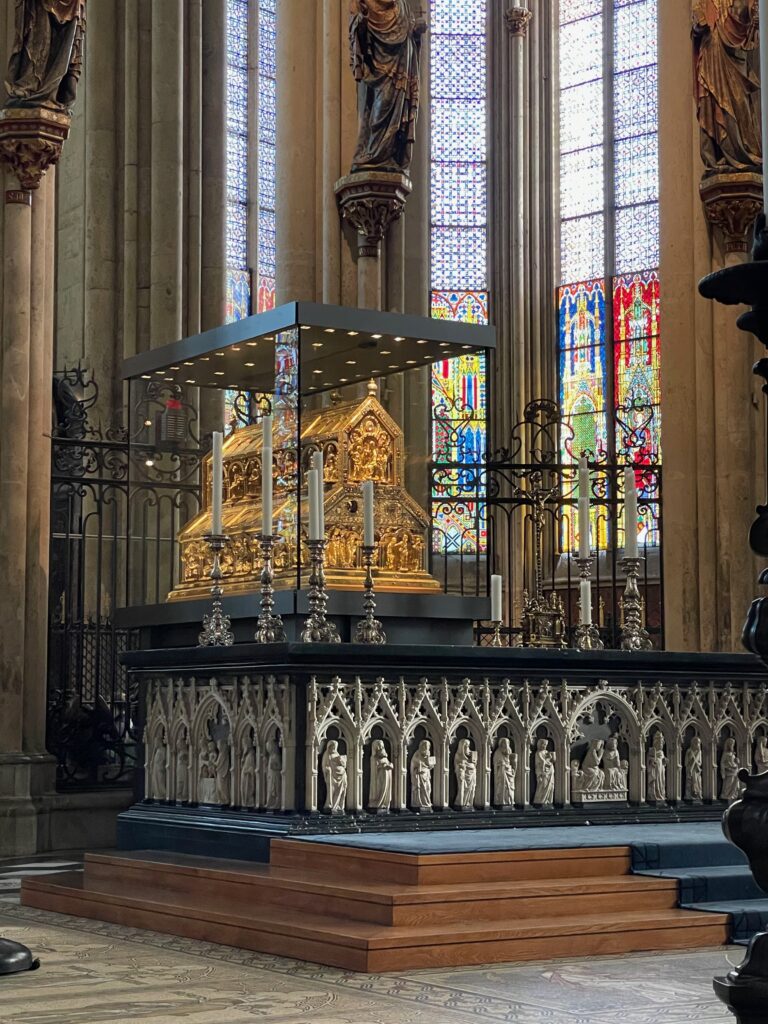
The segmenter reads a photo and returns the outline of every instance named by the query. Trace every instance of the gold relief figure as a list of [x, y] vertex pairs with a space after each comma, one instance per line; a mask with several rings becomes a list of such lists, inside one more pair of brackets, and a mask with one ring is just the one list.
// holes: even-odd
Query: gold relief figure
[[693, 7], [693, 30], [695, 61], [695, 82], [698, 118], [701, 131], [701, 154], [707, 175], [737, 171], [760, 171], [762, 166], [759, 49], [758, 0], [695, 0]]
[[326, 550], [326, 561], [329, 567], [342, 568], [346, 567], [346, 552], [345, 537], [346, 531], [340, 527], [332, 527], [329, 532]]
[[245, 492], [248, 497], [255, 497], [261, 495], [261, 471], [259, 461], [253, 457], [245, 463], [245, 468], [244, 472], [245, 476]]
[[273, 566], [276, 571], [287, 570], [290, 566], [290, 561], [289, 546], [283, 536], [275, 539], [272, 556], [273, 560]]
[[334, 483], [338, 482], [338, 453], [335, 445], [329, 445], [325, 452], [325, 462], [324, 466], [325, 478], [329, 483]]
[[232, 462], [227, 467], [226, 478], [227, 476], [227, 489], [226, 500], [237, 500], [245, 497], [245, 478], [242, 464], [238, 462]]
[[386, 431], [382, 429], [374, 416], [368, 415], [362, 421], [349, 435], [350, 480], [355, 481], [372, 480], [379, 483], [387, 482], [392, 442]]
[[384, 552], [385, 568], [394, 572], [409, 572], [414, 571], [412, 567], [413, 557], [410, 532], [404, 529], [390, 531], [381, 541]]
[[207, 545], [203, 542], [193, 542], [187, 545], [183, 560], [184, 572], [184, 576], [185, 580], [194, 580], [201, 579], [206, 571], [208, 551]]
[[423, 569], [424, 553], [424, 540], [420, 535], [413, 533], [409, 533], [408, 560], [407, 572], [417, 572]]
[[357, 565], [358, 557], [358, 552], [362, 544], [362, 538], [359, 533], [352, 530], [347, 530], [345, 538], [345, 551], [344, 555], [346, 568], [353, 568]]
[[235, 571], [235, 555], [231, 543], [227, 543], [224, 547], [220, 555], [220, 566], [223, 576], [231, 576]]

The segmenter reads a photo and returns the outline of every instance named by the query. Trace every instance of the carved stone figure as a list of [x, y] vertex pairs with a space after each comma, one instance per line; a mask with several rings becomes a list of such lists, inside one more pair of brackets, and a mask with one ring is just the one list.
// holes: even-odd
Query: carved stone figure
[[583, 778], [582, 783], [582, 788], [587, 791], [597, 791], [605, 788], [605, 773], [602, 768], [602, 764], [605, 745], [604, 740], [591, 740], [581, 768]]
[[473, 809], [477, 780], [477, 751], [472, 749], [470, 740], [462, 737], [459, 741], [456, 753], [454, 757], [454, 770], [456, 779], [457, 791], [455, 807], [459, 810], [466, 811]]
[[338, 740], [329, 740], [322, 758], [322, 770], [326, 785], [326, 798], [325, 809], [333, 814], [343, 814], [345, 809], [348, 780], [347, 775], [347, 755], [340, 753]]
[[265, 806], [267, 810], [279, 810], [281, 806], [282, 755], [276, 741], [271, 737], [265, 744], [266, 758], [266, 783]]
[[85, 0], [16, 0], [14, 44], [9, 62], [6, 84], [8, 95], [5, 107], [46, 107], [61, 111], [69, 111], [75, 101], [77, 85], [82, 71], [82, 48], [85, 25]]
[[151, 796], [157, 800], [166, 800], [168, 796], [167, 787], [168, 749], [163, 735], [158, 738], [157, 745], [153, 751], [150, 770], [151, 790]]
[[693, 27], [698, 117], [701, 133], [701, 155], [706, 169], [705, 175], [738, 171], [759, 171], [762, 165], [761, 140], [758, 0], [695, 0], [693, 8]]
[[204, 803], [216, 803], [216, 765], [217, 755], [215, 743], [209, 739], [206, 745], [206, 749], [201, 753], [200, 760], [199, 800]]
[[249, 736], [244, 741], [240, 758], [240, 776], [239, 799], [242, 807], [256, 807], [255, 783], [256, 779], [256, 755], [252, 740]]
[[651, 746], [647, 753], [646, 766], [646, 799], [651, 802], [665, 802], [667, 795], [667, 758], [665, 752], [663, 734], [657, 729], [653, 735]]
[[757, 740], [754, 759], [756, 773], [760, 774], [768, 772], [768, 738], [765, 736], [760, 736]]
[[537, 785], [534, 796], [533, 803], [539, 806], [547, 806], [552, 804], [554, 800], [555, 771], [554, 767], [556, 755], [554, 751], [549, 750], [549, 739], [542, 738], [537, 741], [535, 759], [535, 773]]
[[414, 20], [407, 0], [352, 0], [350, 10], [350, 49], [353, 74], [358, 85], [359, 137], [352, 165], [352, 173], [364, 170], [404, 172], [410, 165], [419, 105], [419, 64], [420, 38], [427, 26], [422, 20]]
[[493, 756], [494, 801], [497, 806], [504, 807], [513, 807], [515, 803], [515, 782], [518, 759], [517, 754], [513, 752], [509, 738], [502, 737]]
[[702, 744], [699, 736], [694, 736], [685, 754], [685, 800], [701, 801], [703, 797], [703, 765]]
[[720, 774], [722, 782], [720, 799], [730, 802], [739, 798], [740, 794], [740, 786], [738, 778], [739, 764], [737, 756], [735, 739], [729, 737], [725, 742], [720, 764]]
[[226, 740], [221, 740], [216, 745], [216, 750], [214, 766], [215, 774], [215, 802], [227, 807], [230, 803], [230, 749]]
[[432, 772], [436, 765], [436, 759], [431, 752], [431, 744], [429, 740], [423, 739], [411, 760], [410, 768], [411, 788], [411, 802], [413, 809], [419, 812], [432, 812]]
[[185, 736], [182, 740], [176, 755], [176, 777], [175, 782], [176, 802], [185, 802], [189, 800], [189, 778], [190, 756]]
[[389, 757], [384, 739], [376, 739], [372, 742], [370, 766], [369, 808], [379, 813], [387, 812], [390, 808], [392, 796], [393, 764]]
[[628, 786], [628, 762], [621, 759], [619, 750], [617, 737], [611, 736], [606, 742], [603, 760], [603, 768], [605, 772], [605, 782], [607, 789], [614, 792], [619, 791], [626, 791]]

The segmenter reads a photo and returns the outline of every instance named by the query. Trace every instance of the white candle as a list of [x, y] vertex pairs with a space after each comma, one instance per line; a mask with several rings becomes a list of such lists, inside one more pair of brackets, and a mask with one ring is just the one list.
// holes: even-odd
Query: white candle
[[374, 512], [374, 484], [371, 479], [362, 483], [364, 532], [363, 544], [367, 547], [373, 547], [375, 543]]
[[266, 537], [271, 537], [273, 533], [273, 449], [268, 446], [263, 446], [262, 451], [262, 534]]
[[638, 558], [638, 536], [637, 495], [635, 479], [635, 472], [633, 467], [626, 467], [625, 472], [625, 558]]
[[583, 578], [580, 582], [580, 625], [592, 625], [591, 585], [589, 580]]
[[762, 131], [764, 168], [763, 179], [764, 211], [768, 216], [768, 171], [765, 166], [768, 162], [768, 12], [768, 0], [760, 0], [759, 7], [760, 55], [762, 107]]
[[310, 541], [317, 541], [321, 540], [319, 515], [319, 477], [316, 469], [310, 469], [307, 473], [309, 524], [309, 530], [308, 537]]
[[579, 558], [589, 558], [591, 553], [590, 522], [589, 496], [590, 490], [589, 471], [586, 457], [582, 456], [579, 461], [579, 486], [578, 509], [579, 539]]
[[322, 451], [316, 451], [312, 457], [312, 468], [317, 470], [319, 481], [319, 493], [320, 497], [319, 506], [319, 526], [321, 539], [325, 538], [324, 496], [324, 463]]
[[218, 536], [222, 535], [222, 501], [223, 479], [223, 434], [219, 432], [213, 432], [212, 461], [212, 478], [211, 485], [212, 489], [211, 506], [211, 530], [213, 535]]
[[262, 446], [272, 448], [273, 446], [273, 416], [270, 414], [262, 416]]
[[491, 575], [491, 622], [501, 622], [503, 618], [502, 607], [502, 585], [503, 579], [501, 575]]

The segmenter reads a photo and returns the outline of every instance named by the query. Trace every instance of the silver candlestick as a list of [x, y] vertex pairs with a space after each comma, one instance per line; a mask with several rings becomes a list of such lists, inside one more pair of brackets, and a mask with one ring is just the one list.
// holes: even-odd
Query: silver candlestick
[[274, 574], [272, 560], [272, 553], [274, 542], [273, 536], [262, 535], [260, 539], [262, 558], [260, 613], [255, 638], [256, 642], [268, 644], [286, 642], [287, 638], [281, 616], [274, 613]]
[[337, 628], [326, 618], [327, 595], [324, 568], [324, 556], [325, 542], [321, 540], [309, 540], [308, 544], [310, 559], [310, 570], [308, 599], [310, 611], [302, 633], [302, 641], [308, 643], [341, 643]]
[[358, 622], [355, 634], [355, 642], [363, 644], [385, 644], [387, 640], [383, 625], [375, 616], [376, 605], [373, 575], [373, 558], [376, 546], [370, 545], [364, 545], [362, 549], [363, 555], [363, 564], [365, 571], [365, 578], [364, 582], [365, 594], [363, 602], [364, 612], [364, 618]]
[[626, 585], [621, 601], [623, 616], [622, 628], [620, 638], [620, 648], [625, 651], [639, 651], [652, 649], [653, 645], [649, 635], [644, 626], [644, 601], [639, 591], [638, 582], [641, 566], [644, 560], [642, 557], [625, 557], [620, 564], [626, 575]]
[[205, 615], [202, 621], [202, 629], [199, 635], [199, 646], [230, 646], [234, 644], [234, 635], [231, 628], [231, 621], [228, 615], [223, 614], [221, 600], [223, 593], [221, 583], [223, 576], [221, 569], [219, 554], [230, 539], [226, 535], [214, 534], [207, 534], [204, 538], [213, 553], [213, 562], [210, 574], [211, 581], [212, 609], [211, 613]]
[[[574, 638], [575, 648], [580, 651], [603, 650], [604, 646], [597, 627], [590, 621], [589, 623], [582, 621], [583, 614], [582, 601], [583, 593], [587, 588], [581, 585], [584, 580], [591, 586], [592, 570], [592, 556], [584, 558], [579, 557], [575, 560], [579, 568], [580, 582], [580, 596], [579, 600], [580, 616], [580, 621], [575, 631]], [[591, 590], [589, 598], [590, 604], [590, 620], [591, 618]]]

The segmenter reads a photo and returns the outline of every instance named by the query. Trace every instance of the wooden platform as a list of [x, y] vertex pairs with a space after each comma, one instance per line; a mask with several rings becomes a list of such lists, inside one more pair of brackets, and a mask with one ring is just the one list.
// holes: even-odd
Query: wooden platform
[[349, 970], [374, 972], [717, 945], [726, 942], [728, 917], [678, 909], [676, 880], [629, 875], [630, 848], [618, 847], [416, 856], [274, 839], [270, 866], [146, 851], [127, 855], [87, 854], [84, 873], [24, 879], [21, 898], [24, 905], [315, 962]]

